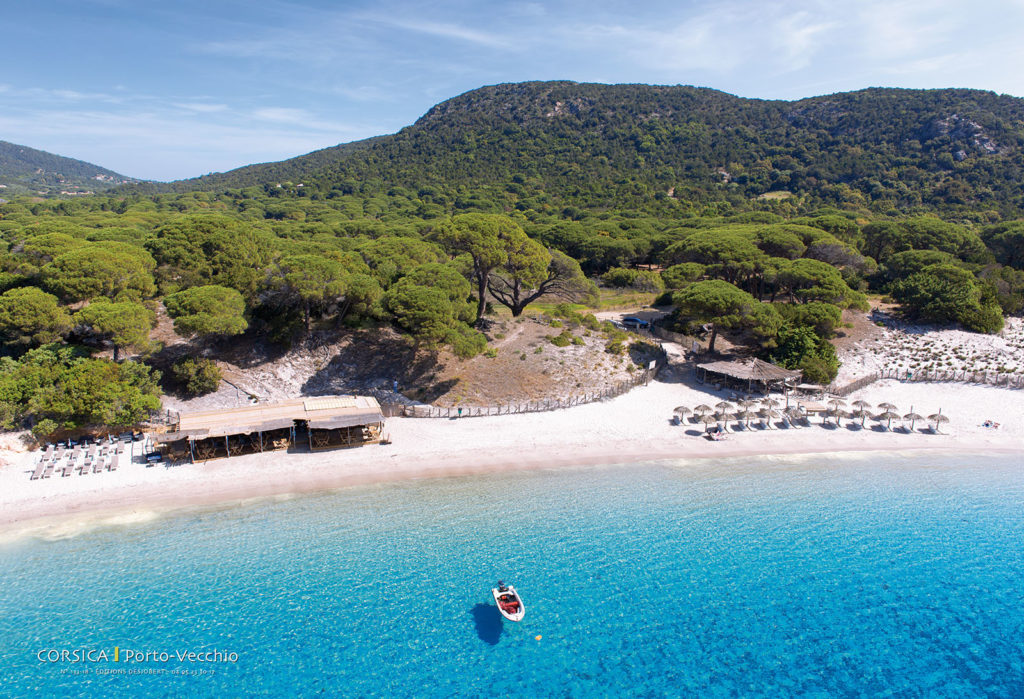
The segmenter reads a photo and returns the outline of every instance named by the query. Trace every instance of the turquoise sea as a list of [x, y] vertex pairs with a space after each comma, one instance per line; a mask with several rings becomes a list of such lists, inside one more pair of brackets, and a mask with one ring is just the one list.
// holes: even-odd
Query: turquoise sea
[[[791, 696], [1008, 697], [1024, 695], [1024, 462], [1016, 458], [873, 455], [639, 464], [529, 472], [354, 488], [335, 493], [178, 514], [131, 526], [98, 528], [60, 541], [17, 541], [0, 546], [0, 696], [528, 696], [534, 697]], [[516, 584], [527, 605], [525, 621], [502, 623], [489, 592], [498, 577]], [[221, 653], [203, 661], [176, 658], [178, 653]]]

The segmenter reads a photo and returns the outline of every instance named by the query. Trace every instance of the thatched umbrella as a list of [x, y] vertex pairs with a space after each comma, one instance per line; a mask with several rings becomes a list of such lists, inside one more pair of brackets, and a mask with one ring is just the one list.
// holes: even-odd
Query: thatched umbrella
[[716, 404], [715, 406], [720, 412], [731, 411], [734, 407], [730, 402], [723, 401]]
[[884, 402], [877, 405], [877, 407], [882, 409], [885, 411], [897, 411], [897, 406], [891, 403]]
[[738, 406], [744, 409], [748, 409], [756, 405], [758, 401], [747, 399], [742, 399], [737, 402]]
[[712, 408], [710, 406], [703, 404], [694, 407], [694, 414], [698, 414], [703, 415], [711, 412]]
[[831, 408], [839, 408], [844, 407], [848, 404], [844, 399], [838, 398], [833, 398], [828, 401], [827, 405]]
[[849, 415], [853, 418], [860, 418], [861, 422], [860, 423], [861, 428], [863, 428], [866, 419], [869, 415], [868, 411], [861, 409], [859, 409], [854, 411]]
[[914, 412], [911, 412], [902, 416], [904, 421], [909, 420], [911, 421], [910, 431], [913, 432], [914, 426], [916, 421], [925, 419], [922, 416]]
[[703, 414], [698, 420], [706, 425], [706, 432], [709, 432], [710, 426], [712, 424], [717, 424], [717, 420], [715, 416], [708, 414]]
[[677, 423], [681, 423], [685, 418], [685, 417], [693, 412], [691, 409], [686, 406], [677, 406], [673, 411]]
[[859, 411], [864, 411], [868, 408], [872, 407], [871, 404], [866, 401], [862, 400], [857, 400], [852, 402], [852, 406], [856, 408]]
[[796, 407], [791, 407], [784, 410], [783, 413], [788, 419], [789, 423], [794, 427], [796, 427], [794, 420], [799, 419], [804, 417], [803, 413]]
[[735, 419], [735, 413], [729, 410], [722, 410], [715, 414], [716, 419], [720, 421], [725, 425], [726, 429], [728, 429], [728, 422]]
[[835, 417], [837, 426], [841, 426], [841, 418], [848, 418], [852, 414], [842, 409], [838, 406], [837, 406], [827, 411], [827, 414]]
[[875, 421], [887, 420], [887, 430], [891, 430], [891, 421], [894, 419], [899, 419], [900, 415], [897, 413], [888, 410], [874, 417]]
[[763, 421], [766, 426], [771, 430], [771, 419], [781, 417], [781, 413], [777, 411], [770, 408], [765, 408], [758, 412]]
[[736, 413], [736, 418], [744, 421], [745, 427], [749, 430], [749, 425], [750, 419], [757, 414], [753, 412], [748, 410], [742, 410]]
[[777, 408], [780, 406], [780, 402], [778, 400], [768, 397], [766, 397], [760, 401], [762, 405], [766, 406], [768, 408]]
[[935, 422], [934, 430], [939, 433], [939, 427], [940, 423], [947, 423], [950, 421], [948, 417], [944, 415], [942, 415], [940, 410], [939, 413], [928, 416], [928, 420]]

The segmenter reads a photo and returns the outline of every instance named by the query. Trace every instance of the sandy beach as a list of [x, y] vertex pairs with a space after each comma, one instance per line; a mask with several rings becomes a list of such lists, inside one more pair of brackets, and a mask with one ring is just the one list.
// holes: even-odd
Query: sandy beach
[[[753, 422], [750, 430], [739, 429], [720, 442], [707, 441], [701, 424], [673, 425], [672, 410], [679, 405], [713, 404], [732, 395], [707, 388], [656, 381], [615, 399], [559, 411], [495, 417], [448, 419], [390, 418], [386, 424], [393, 443], [313, 454], [273, 452], [193, 464], [147, 466], [135, 461], [115, 472], [29, 480], [36, 453], [3, 452], [7, 465], [0, 469], [0, 532], [5, 538], [27, 535], [58, 538], [98, 524], [146, 519], [177, 509], [328, 490], [371, 483], [573, 465], [608, 464], [667, 459], [741, 458], [750, 456], [869, 451], [920, 451], [986, 453], [1024, 451], [1024, 396], [1017, 391], [972, 385], [879, 382], [848, 397], [848, 401], [893, 402], [902, 414], [913, 411], [925, 416], [940, 411], [951, 418], [939, 434], [928, 433], [928, 423], [918, 422], [913, 433], [883, 430], [870, 419], [863, 430], [844, 421], [841, 427], [821, 425], [821, 418], [812, 418], [810, 427], [766, 429]], [[1000, 422], [998, 430], [982, 426], [986, 419]]]

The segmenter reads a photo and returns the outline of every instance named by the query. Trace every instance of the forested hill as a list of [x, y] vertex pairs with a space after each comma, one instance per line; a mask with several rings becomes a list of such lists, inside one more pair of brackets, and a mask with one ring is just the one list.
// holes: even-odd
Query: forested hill
[[86, 162], [0, 140], [0, 183], [6, 187], [1, 192], [13, 194], [31, 192], [58, 193], [62, 191], [100, 190], [134, 181], [111, 170]]
[[707, 206], [717, 201], [803, 208], [825, 205], [865, 208], [892, 214], [918, 210], [994, 212], [1018, 217], [1024, 209], [1024, 99], [965, 89], [919, 90], [875, 88], [790, 102], [744, 99], [710, 89], [679, 86], [609, 85], [562, 82], [533, 82], [485, 87], [442, 102], [400, 133], [324, 150], [287, 161], [255, 166], [172, 184], [176, 191], [302, 184], [305, 196], [377, 191], [401, 187], [535, 209], [547, 204], [599, 207], [643, 206], [648, 202]]

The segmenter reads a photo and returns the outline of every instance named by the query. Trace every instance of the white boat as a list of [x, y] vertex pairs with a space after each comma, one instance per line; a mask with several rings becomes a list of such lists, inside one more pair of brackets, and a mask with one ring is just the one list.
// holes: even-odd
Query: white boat
[[520, 597], [513, 586], [509, 585], [507, 586], [500, 580], [497, 587], [491, 589], [497, 606], [503, 617], [511, 621], [518, 622], [522, 620], [525, 614], [525, 607]]

